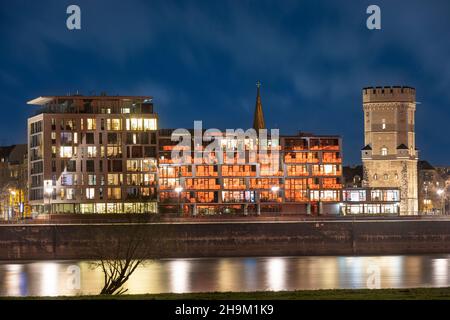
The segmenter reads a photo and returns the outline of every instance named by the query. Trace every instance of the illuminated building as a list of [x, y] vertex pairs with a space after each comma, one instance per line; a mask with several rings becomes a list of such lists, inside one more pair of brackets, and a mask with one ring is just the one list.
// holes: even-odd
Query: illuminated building
[[153, 111], [152, 98], [147, 96], [92, 96], [72, 95], [70, 96], [52, 96], [40, 97], [28, 102], [28, 104], [41, 106], [36, 115], [28, 119], [29, 199], [34, 213], [46, 212], [55, 213], [122, 213], [157, 212], [156, 182], [157, 164], [156, 160], [157, 140], [157, 116]]
[[[171, 158], [171, 152], [179, 142], [171, 140], [174, 129], [161, 129], [158, 134], [159, 160], [159, 177], [158, 181], [159, 207], [160, 212], [175, 213], [186, 215], [226, 214], [230, 213], [245, 214], [261, 214], [275, 212], [286, 214], [338, 214], [340, 209], [342, 176], [341, 138], [337, 136], [319, 136], [301, 133], [290, 136], [281, 136], [276, 146], [280, 156], [278, 171], [269, 170], [268, 165], [260, 155], [253, 162], [248, 155], [250, 149], [256, 148], [246, 141], [246, 164], [227, 164], [218, 160], [211, 164], [197, 163], [191, 158], [182, 163], [175, 163]], [[253, 125], [254, 129], [265, 129], [259, 86], [258, 85], [254, 120]], [[223, 148], [233, 142], [225, 137], [220, 141]], [[194, 129], [185, 133], [188, 138], [192, 138]], [[191, 143], [191, 154], [194, 153], [195, 143]], [[206, 143], [201, 146], [205, 150]]]
[[436, 168], [432, 166], [429, 162], [425, 161], [419, 161], [418, 165], [419, 197], [419, 209], [421, 213], [426, 214], [443, 214], [445, 210], [442, 202], [445, 200], [445, 195], [443, 197], [439, 190], [447, 190], [445, 178], [445, 174]]
[[361, 214], [370, 215], [374, 214], [391, 215], [399, 215], [400, 197], [400, 193], [399, 189], [391, 188], [350, 188], [343, 190], [343, 195], [342, 212], [344, 215]]
[[416, 92], [412, 87], [393, 87], [371, 87], [363, 89], [364, 128], [365, 138], [365, 145], [362, 149], [362, 159], [364, 171], [364, 186], [372, 188], [400, 188], [400, 215], [418, 215], [418, 176], [417, 172], [418, 152], [415, 143], [415, 126]]
[[0, 219], [10, 220], [28, 217], [30, 213], [27, 198], [27, 147], [25, 144], [0, 147]]

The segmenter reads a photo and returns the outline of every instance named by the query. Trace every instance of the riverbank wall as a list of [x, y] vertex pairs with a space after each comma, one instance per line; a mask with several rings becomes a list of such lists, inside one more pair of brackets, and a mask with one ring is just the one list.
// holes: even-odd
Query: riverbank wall
[[[450, 253], [450, 220], [436, 221], [423, 221], [381, 220], [379, 221], [342, 221], [238, 222], [162, 223], [141, 223], [138, 228], [146, 234], [157, 236], [145, 243], [146, 255], [167, 258], [236, 256], [286, 256], [309, 255], [366, 255]], [[109, 224], [98, 223], [89, 225], [83, 224], [0, 225], [0, 260], [97, 259], [100, 252], [105, 252], [118, 243], [116, 239], [132, 239], [136, 232], [136, 224], [123, 223]]]

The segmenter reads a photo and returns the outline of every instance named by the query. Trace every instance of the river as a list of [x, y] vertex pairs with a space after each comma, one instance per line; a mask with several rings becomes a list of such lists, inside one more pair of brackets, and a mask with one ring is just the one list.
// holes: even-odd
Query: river
[[[450, 286], [449, 268], [450, 264], [450, 255], [375, 256], [339, 256], [219, 258], [167, 259], [147, 261], [135, 271], [126, 284], [129, 294], [159, 293], [172, 292], [176, 293], [218, 291], [239, 291], [325, 289], [346, 288], [396, 288], [419, 287], [439, 287]], [[27, 262], [0, 262], [0, 296], [49, 296], [97, 294], [103, 285], [103, 275], [101, 270], [88, 261], [31, 261]]]

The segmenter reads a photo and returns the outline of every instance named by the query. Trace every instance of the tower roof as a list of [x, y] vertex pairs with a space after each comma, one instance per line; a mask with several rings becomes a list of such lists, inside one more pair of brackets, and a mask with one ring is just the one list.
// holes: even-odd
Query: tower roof
[[261, 84], [258, 80], [256, 84], [257, 88], [257, 93], [255, 109], [254, 116], [253, 124], [253, 128], [257, 131], [260, 129], [265, 129], [265, 124], [263, 112], [261, 99], [260, 94], [260, 88]]

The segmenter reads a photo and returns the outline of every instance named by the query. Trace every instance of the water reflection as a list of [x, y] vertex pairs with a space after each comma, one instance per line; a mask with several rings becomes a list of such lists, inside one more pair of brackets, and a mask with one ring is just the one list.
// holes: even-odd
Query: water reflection
[[[450, 255], [419, 256], [327, 257], [280, 257], [234, 258], [182, 259], [166, 259], [146, 262], [136, 270], [127, 283], [128, 293], [134, 294], [172, 292], [239, 291], [313, 289], [348, 288], [366, 288], [371, 270], [379, 270], [380, 278], [378, 282], [382, 288], [393, 288], [435, 286], [450, 286], [449, 265]], [[103, 279], [102, 271], [90, 261], [44, 261], [40, 262], [14, 263], [0, 263], [0, 296], [15, 296], [38, 295], [43, 296], [96, 294], [101, 290]], [[80, 280], [75, 282], [69, 278], [74, 276], [74, 266], [80, 270]], [[81, 287], [75, 288], [68, 284], [79, 283]]]

